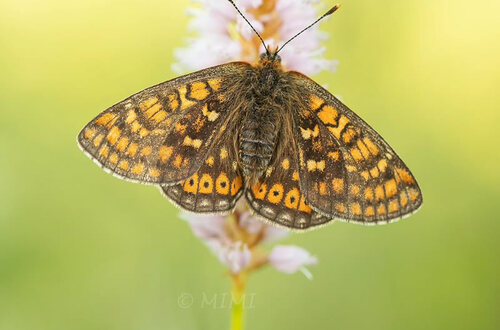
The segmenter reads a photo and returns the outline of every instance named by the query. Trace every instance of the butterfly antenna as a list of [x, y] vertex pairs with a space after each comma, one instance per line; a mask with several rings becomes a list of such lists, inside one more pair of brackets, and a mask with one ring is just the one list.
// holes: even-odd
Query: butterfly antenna
[[270, 54], [269, 53], [269, 51], [263, 39], [260, 35], [248, 20], [243, 14], [240, 10], [236, 5], [233, 0], [228, 0], [235, 8], [237, 11], [241, 16], [248, 24], [251, 28], [256, 34], [257, 35], [264, 46], [265, 50], [266, 48], [266, 53]]
[[276, 53], [276, 54], [282, 50], [285, 46], [304, 32], [316, 24], [324, 18], [332, 14], [338, 9], [341, 7], [341, 4], [337, 4], [334, 6], [324, 14], [311, 24], [305, 28], [301, 31], [291, 38], [280, 47]]

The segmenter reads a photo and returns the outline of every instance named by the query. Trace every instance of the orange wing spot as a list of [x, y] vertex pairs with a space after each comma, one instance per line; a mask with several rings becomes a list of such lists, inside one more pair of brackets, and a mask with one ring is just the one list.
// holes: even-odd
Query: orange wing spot
[[158, 103], [154, 105], [147, 110], [145, 111], [144, 115], [146, 119], [150, 119], [160, 111], [161, 111], [162, 107], [162, 105]]
[[84, 138], [90, 140], [94, 137], [97, 131], [94, 129], [87, 128], [84, 133]]
[[282, 184], [274, 184], [270, 190], [267, 196], [267, 200], [272, 203], [274, 204], [278, 204], [283, 199], [284, 189]]
[[331, 106], [324, 106], [320, 112], [318, 114], [319, 119], [325, 124], [330, 125], [336, 125], [337, 123], [338, 112]]
[[397, 194], [397, 187], [396, 183], [394, 179], [392, 179], [385, 182], [385, 189], [386, 197], [389, 198]]
[[320, 182], [319, 185], [319, 191], [320, 195], [327, 195], [328, 191], [327, 189], [327, 185], [326, 182]]
[[134, 157], [136, 154], [138, 150], [138, 144], [136, 143], [131, 143], [128, 148], [127, 153], [130, 157]]
[[369, 180], [370, 176], [369, 172], [368, 171], [364, 171], [360, 173], [363, 178], [367, 181]]
[[367, 147], [361, 140], [357, 140], [357, 145], [360, 150], [362, 154], [365, 159], [368, 159], [370, 155], [370, 153]]
[[338, 139], [340, 139], [341, 132], [343, 131], [346, 125], [350, 122], [346, 116], [342, 115], [341, 114], [338, 125], [337, 127], [328, 127], [329, 131]]
[[318, 171], [324, 171], [326, 165], [324, 160], [322, 161], [307, 160], [307, 168], [309, 172]]
[[256, 199], [262, 200], [264, 199], [266, 194], [267, 194], [267, 185], [265, 184], [260, 184], [258, 183], [252, 187], [252, 192]]
[[350, 143], [352, 140], [356, 135], [356, 131], [351, 127], [350, 127], [344, 132], [343, 136], [342, 136], [345, 143]]
[[384, 159], [383, 159], [379, 161], [377, 166], [378, 166], [379, 169], [381, 173], [385, 172], [386, 169], [388, 165], [387, 161]]
[[196, 102], [189, 100], [186, 97], [187, 90], [187, 86], [182, 86], [182, 87], [178, 89], [179, 94], [180, 96], [180, 100], [181, 110], [184, 110], [196, 104]]
[[384, 204], [380, 204], [377, 209], [377, 213], [380, 215], [385, 215], [386, 213], [386, 206]]
[[123, 170], [126, 171], [129, 169], [129, 162], [127, 160], [123, 160], [119, 163], [118, 167]]
[[379, 171], [377, 167], [375, 167], [370, 170], [370, 174], [373, 178], [377, 178], [379, 175]]
[[147, 146], [143, 148], [140, 153], [141, 156], [149, 156], [152, 152], [152, 148], [149, 146]]
[[104, 137], [104, 135], [103, 134], [99, 134], [94, 140], [93, 143], [95, 147], [98, 147], [101, 143]]
[[292, 180], [294, 181], [298, 181], [299, 179], [299, 173], [296, 171], [294, 171], [292, 175]]
[[212, 177], [208, 174], [203, 174], [200, 180], [199, 185], [199, 192], [205, 194], [211, 194], [213, 191], [213, 181]]
[[190, 97], [199, 100], [203, 100], [210, 94], [204, 82], [196, 82], [192, 84], [191, 85]]
[[196, 131], [196, 132], [200, 132], [201, 128], [202, 129], [206, 122], [206, 118], [202, 118], [202, 116], [198, 116], [196, 120], [193, 125]]
[[300, 193], [298, 189], [296, 188], [291, 189], [286, 195], [285, 200], [285, 206], [290, 209], [297, 209], [300, 199]]
[[159, 159], [162, 163], [166, 163], [170, 158], [172, 155], [173, 151], [173, 147], [166, 146], [162, 146], [159, 151], [158, 154]]
[[414, 184], [415, 182], [413, 178], [409, 172], [404, 169], [398, 168], [396, 168], [397, 173], [403, 182], [411, 184]]
[[208, 82], [209, 86], [213, 89], [211, 90], [218, 91], [221, 87], [222, 79], [210, 79]]
[[138, 163], [131, 169], [131, 173], [137, 175], [141, 174], [144, 170], [145, 168], [144, 163]]
[[160, 177], [161, 173], [158, 169], [154, 168], [153, 168], [149, 170], [148, 175], [153, 178], [157, 178]]
[[129, 143], [129, 139], [126, 137], [122, 137], [118, 142], [117, 146], [116, 144], [116, 149], [121, 152], [123, 153], [128, 145]]
[[189, 166], [189, 158], [184, 158], [182, 163], [182, 167], [186, 168], [187, 167]]
[[139, 105], [140, 109], [143, 111], [145, 111], [151, 107], [158, 102], [158, 98], [156, 97], [150, 97]]
[[352, 203], [350, 206], [350, 210], [352, 214], [357, 215], [362, 215], [362, 211], [361, 207], [359, 203]]
[[365, 189], [365, 194], [364, 192], [365, 198], [366, 200], [370, 202], [372, 202], [374, 200], [374, 196], [373, 189], [368, 187], [368, 188]]
[[192, 147], [196, 149], [198, 149], [201, 147], [202, 143], [203, 142], [199, 139], [194, 139], [194, 140], [188, 136], [186, 136], [183, 142], [184, 147], [185, 146], [189, 146]]
[[282, 165], [281, 163], [283, 169], [288, 170], [290, 166], [290, 163], [288, 158], [287, 158], [282, 161]]
[[418, 199], [419, 195], [420, 195], [418, 191], [412, 188], [408, 189], [409, 196], [411, 201], [416, 201]]
[[106, 128], [110, 129], [117, 121], [119, 118], [119, 117], [117, 114], [106, 126]]
[[99, 155], [103, 157], [107, 157], [109, 153], [109, 147], [107, 146], [103, 146], [99, 151]]
[[212, 157], [206, 158], [208, 159], [204, 162], [211, 167], [214, 165], [214, 157], [210, 156]]
[[110, 163], [115, 164], [117, 164], [119, 158], [117, 153], [112, 153], [109, 158]]
[[163, 110], [162, 110], [158, 112], [151, 118], [156, 124], [158, 124], [164, 120], [167, 116], [167, 112]]
[[223, 159], [227, 158], [228, 157], [228, 153], [226, 149], [225, 148], [221, 148], [220, 151], [220, 158]]
[[310, 214], [312, 213], [312, 208], [306, 203], [305, 198], [302, 194], [300, 201], [298, 209], [299, 211], [304, 212]]
[[96, 125], [104, 126], [108, 124], [111, 120], [113, 120], [116, 115], [112, 113], [106, 113], [102, 115], [95, 121]]
[[173, 164], [176, 168], [180, 168], [182, 164], [183, 157], [181, 155], [177, 155], [174, 161], [173, 160]]
[[328, 155], [329, 158], [335, 161], [338, 161], [340, 158], [340, 154], [337, 150], [337, 152], [329, 152]]
[[133, 122], [132, 123], [130, 128], [133, 133], [136, 133], [142, 126], [137, 120]]
[[375, 212], [373, 207], [372, 206], [368, 206], [365, 210], [365, 216], [366, 216], [370, 217], [375, 215]]
[[317, 124], [312, 130], [309, 128], [305, 129], [301, 127], [300, 128], [302, 137], [306, 140], [310, 140], [312, 136], [314, 138], [319, 136], [320, 130], [319, 132], [319, 127]]
[[179, 122], [178, 121], [175, 125], [175, 131], [181, 135], [184, 135], [186, 131], [187, 127], [187, 125], [183, 125]]
[[379, 150], [375, 144], [367, 137], [366, 136], [363, 140], [364, 143], [370, 152], [371, 154], [376, 155], [379, 153]]
[[406, 192], [402, 191], [404, 192], [401, 192], [399, 196], [400, 196], [400, 201], [402, 206], [405, 207], [408, 203], [408, 198]]
[[354, 147], [350, 149], [350, 152], [353, 158], [356, 162], [360, 162], [360, 161], [364, 160], [364, 158], [361, 153], [360, 149], [356, 147]]
[[351, 194], [355, 196], [357, 196], [358, 195], [360, 191], [360, 187], [357, 185], [352, 185], [350, 191], [351, 189]]
[[129, 110], [125, 121], [127, 124], [131, 124], [133, 122], [137, 119], [137, 116], [134, 110]]
[[177, 94], [172, 94], [168, 96], [169, 101], [169, 105], [173, 113], [178, 108], [179, 104], [179, 102], [177, 98]]
[[208, 104], [205, 104], [202, 109], [202, 113], [210, 122], [214, 122], [219, 116], [220, 114], [215, 111], [209, 111], [208, 108]]
[[378, 185], [375, 189], [375, 197], [377, 201], [385, 199], [384, 198], [384, 190], [382, 186], [380, 185]]
[[229, 184], [229, 180], [226, 174], [227, 173], [221, 172], [216, 180], [216, 189], [217, 193], [221, 195], [225, 195], [229, 194], [229, 188], [230, 188]]
[[108, 142], [112, 145], [115, 145], [121, 135], [121, 131], [117, 126], [113, 126], [109, 132], [107, 136], [107, 138]]
[[237, 176], [232, 182], [231, 189], [231, 195], [234, 196], [239, 192], [242, 186], [242, 180], [241, 176]]
[[162, 135], [166, 133], [166, 131], [162, 129], [154, 129], [152, 132], [153, 135]]
[[140, 129], [139, 134], [140, 137], [143, 138], [149, 135], [150, 133], [151, 132], [147, 129], [143, 127], [143, 128]]
[[341, 194], [343, 192], [344, 188], [344, 180], [340, 178], [334, 178], [332, 181], [332, 186], [334, 190], [337, 194]]
[[388, 208], [389, 212], [389, 213], [393, 213], [398, 211], [399, 209], [399, 205], [397, 200], [392, 200], [389, 204]]
[[357, 171], [357, 168], [355, 166], [351, 165], [346, 165], [345, 167], [347, 171], [352, 173], [353, 172]]
[[347, 211], [346, 207], [345, 207], [344, 203], [338, 203], [335, 205], [335, 209], [340, 212], [342, 213], [346, 213]]
[[196, 194], [198, 190], [198, 181], [199, 177], [197, 173], [195, 173], [192, 177], [186, 180], [184, 184], [184, 191], [188, 192], [189, 193]]
[[324, 102], [324, 100], [315, 95], [311, 95], [310, 100], [310, 108], [311, 108], [315, 111], [321, 107], [321, 106]]

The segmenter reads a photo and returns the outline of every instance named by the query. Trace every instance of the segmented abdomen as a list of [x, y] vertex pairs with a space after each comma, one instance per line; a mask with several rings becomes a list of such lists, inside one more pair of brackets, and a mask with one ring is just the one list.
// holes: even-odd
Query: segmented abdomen
[[269, 165], [275, 148], [277, 135], [277, 114], [275, 110], [271, 109], [263, 109], [257, 107], [249, 112], [242, 125], [239, 138], [239, 155], [243, 173], [247, 177], [251, 177], [258, 178], [262, 175]]

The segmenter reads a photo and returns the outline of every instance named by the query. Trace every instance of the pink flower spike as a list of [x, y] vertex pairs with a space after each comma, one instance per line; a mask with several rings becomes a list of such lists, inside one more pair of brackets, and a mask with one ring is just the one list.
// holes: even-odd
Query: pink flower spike
[[228, 243], [229, 239], [225, 231], [225, 224], [227, 217], [223, 216], [211, 215], [199, 215], [181, 212], [180, 217], [181, 218], [189, 223], [194, 234], [197, 237], [204, 241], [215, 240]]
[[273, 243], [278, 241], [284, 239], [290, 235], [290, 231], [285, 230], [276, 226], [271, 225], [267, 225], [265, 229], [264, 238], [263, 236], [262, 242], [265, 243]]
[[251, 215], [249, 211], [245, 211], [241, 213], [239, 221], [239, 226], [243, 228], [250, 234], [256, 234], [260, 232], [265, 224], [261, 221], [255, 217]]
[[317, 258], [313, 256], [306, 250], [297, 246], [288, 245], [290, 246], [279, 245], [275, 247], [271, 252], [268, 257], [270, 263], [273, 267], [279, 271], [289, 274], [294, 273], [299, 270], [303, 272], [308, 279], [312, 278], [311, 273], [304, 267], [310, 265], [314, 265], [318, 262]]
[[238, 274], [247, 267], [250, 263], [252, 255], [247, 245], [242, 243], [241, 241], [238, 241], [228, 246], [224, 246], [213, 242], [210, 245], [211, 249], [216, 253], [220, 261], [224, 264], [228, 266], [233, 274]]

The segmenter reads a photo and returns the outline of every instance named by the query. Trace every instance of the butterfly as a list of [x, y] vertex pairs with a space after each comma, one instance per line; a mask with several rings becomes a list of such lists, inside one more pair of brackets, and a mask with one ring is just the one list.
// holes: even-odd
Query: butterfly
[[[251, 210], [267, 222], [289, 229], [302, 230], [316, 227], [338, 220], [367, 224], [387, 223], [407, 216], [418, 210], [422, 203], [422, 194], [414, 177], [408, 168], [383, 138], [365, 122], [323, 87], [299, 72], [283, 70], [278, 53], [292, 38], [280, 48], [273, 51], [268, 46], [255, 65], [244, 62], [231, 62], [182, 76], [143, 90], [108, 108], [86, 125], [78, 135], [79, 146], [88, 156], [113, 175], [130, 181], [159, 186], [164, 195], [182, 209], [197, 213], [216, 214], [231, 214], [239, 198], [245, 198]], [[314, 22], [336, 11], [338, 5]]]

